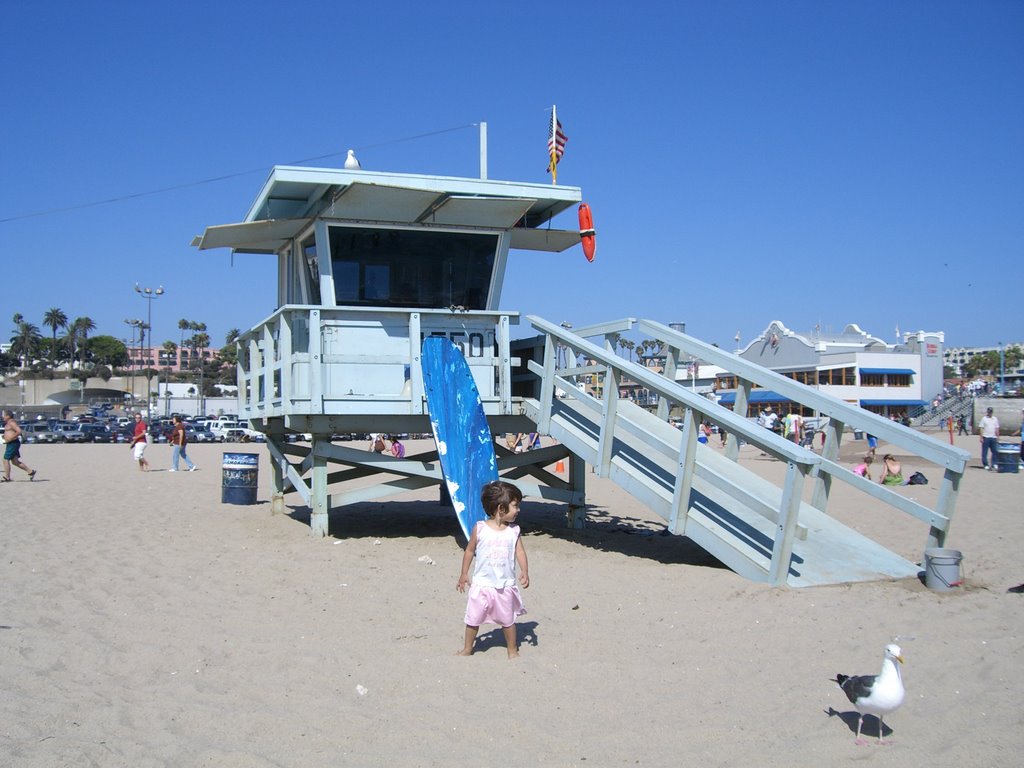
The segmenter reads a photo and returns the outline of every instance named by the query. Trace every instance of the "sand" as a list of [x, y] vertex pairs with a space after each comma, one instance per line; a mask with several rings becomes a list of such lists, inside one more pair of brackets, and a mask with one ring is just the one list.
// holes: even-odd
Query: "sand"
[[[0, 486], [0, 766], [417, 766], [510, 765], [591, 766], [825, 766], [866, 762], [879, 766], [993, 766], [1014, 764], [1024, 753], [1021, 660], [1024, 656], [1024, 596], [1006, 590], [1024, 581], [1024, 475], [967, 470], [948, 546], [963, 551], [968, 586], [949, 593], [932, 592], [915, 579], [803, 589], [773, 589], [744, 580], [681, 538], [661, 535], [658, 519], [617, 487], [590, 475], [588, 529], [565, 530], [559, 507], [526, 499], [521, 518], [531, 569], [520, 659], [508, 662], [499, 629], [484, 627], [476, 655], [460, 659], [464, 597], [455, 591], [461, 558], [453, 515], [435, 505], [435, 490], [334, 512], [328, 539], [308, 536], [308, 512], [292, 493], [286, 515], [270, 516], [267, 457], [263, 452], [258, 505], [220, 504], [222, 446], [191, 446], [197, 473], [137, 472], [125, 446], [26, 446], [23, 458], [40, 473], [34, 484], [15, 468], [15, 482]], [[887, 722], [887, 745], [855, 746], [852, 708], [830, 677], [878, 672], [884, 644], [900, 635], [908, 700]], [[923, 524], [835, 493], [831, 511], [917, 562], [927, 535]], [[170, 447], [150, 446], [148, 456], [157, 470], [169, 466]], [[745, 447], [741, 460], [770, 474], [777, 469]], [[903, 490], [926, 501], [937, 493], [935, 484]], [[959, 439], [977, 457], [977, 438]]]

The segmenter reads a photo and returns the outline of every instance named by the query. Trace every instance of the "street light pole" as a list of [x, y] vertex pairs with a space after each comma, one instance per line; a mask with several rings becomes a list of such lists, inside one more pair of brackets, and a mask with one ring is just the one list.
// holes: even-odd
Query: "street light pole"
[[[161, 285], [155, 289], [147, 287], [143, 288], [136, 282], [134, 290], [143, 298], [147, 300], [147, 326], [149, 330], [150, 337], [149, 344], [152, 350], [153, 338], [151, 319], [152, 313], [152, 302], [160, 296], [164, 294], [164, 290]], [[146, 401], [147, 420], [152, 421], [151, 406], [151, 383], [152, 367], [147, 365], [146, 374], [147, 384], [146, 397]]]
[[128, 347], [129, 351], [130, 386], [131, 394], [131, 401], [133, 408], [135, 403], [135, 374], [134, 369], [135, 365], [136, 343], [136, 332], [142, 324], [142, 321], [137, 319], [125, 319], [123, 322], [132, 328], [132, 337], [130, 346]]
[[1003, 343], [1000, 340], [999, 344], [1000, 362], [1000, 396], [1004, 396], [1005, 390], [1005, 351]]

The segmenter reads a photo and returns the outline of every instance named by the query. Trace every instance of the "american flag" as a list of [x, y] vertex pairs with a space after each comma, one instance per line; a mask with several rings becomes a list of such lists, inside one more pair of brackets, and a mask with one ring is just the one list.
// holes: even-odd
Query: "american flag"
[[564, 153], [564, 148], [568, 138], [563, 132], [561, 123], [557, 118], [555, 105], [553, 106], [551, 112], [549, 123], [549, 132], [548, 145], [549, 161], [548, 170], [552, 175], [552, 183], [556, 183], [557, 173], [557, 165]]

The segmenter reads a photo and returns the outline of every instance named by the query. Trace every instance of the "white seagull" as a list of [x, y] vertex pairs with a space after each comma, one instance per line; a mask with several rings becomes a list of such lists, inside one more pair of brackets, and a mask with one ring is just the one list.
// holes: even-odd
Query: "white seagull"
[[905, 694], [900, 667], [903, 663], [900, 646], [893, 644], [886, 645], [881, 671], [878, 675], [862, 676], [849, 676], [839, 673], [834, 680], [843, 690], [860, 715], [857, 728], [856, 744], [864, 744], [860, 737], [864, 714], [874, 714], [879, 720], [878, 742], [883, 743], [882, 733], [884, 727], [883, 718], [900, 707], [904, 700]]
[[361, 165], [358, 159], [356, 158], [354, 150], [350, 149], [347, 152], [347, 157], [344, 164], [344, 168], [350, 170], [356, 170], [361, 169]]

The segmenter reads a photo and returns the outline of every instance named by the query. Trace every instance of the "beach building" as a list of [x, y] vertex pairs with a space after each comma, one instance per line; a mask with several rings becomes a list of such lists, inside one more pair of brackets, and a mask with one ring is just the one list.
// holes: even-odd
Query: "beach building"
[[[857, 324], [848, 324], [840, 333], [828, 333], [818, 329], [808, 334], [795, 333], [777, 319], [737, 354], [744, 359], [762, 366], [802, 384], [883, 416], [905, 416], [924, 406], [943, 390], [943, 333], [922, 331], [904, 334], [902, 343], [891, 344], [864, 331]], [[813, 410], [773, 390], [757, 388], [751, 391], [748, 400], [750, 416], [770, 405], [777, 412], [797, 411], [804, 417], [816, 416]], [[730, 406], [735, 403], [738, 377], [722, 371], [717, 376], [715, 391], [720, 403]]]

